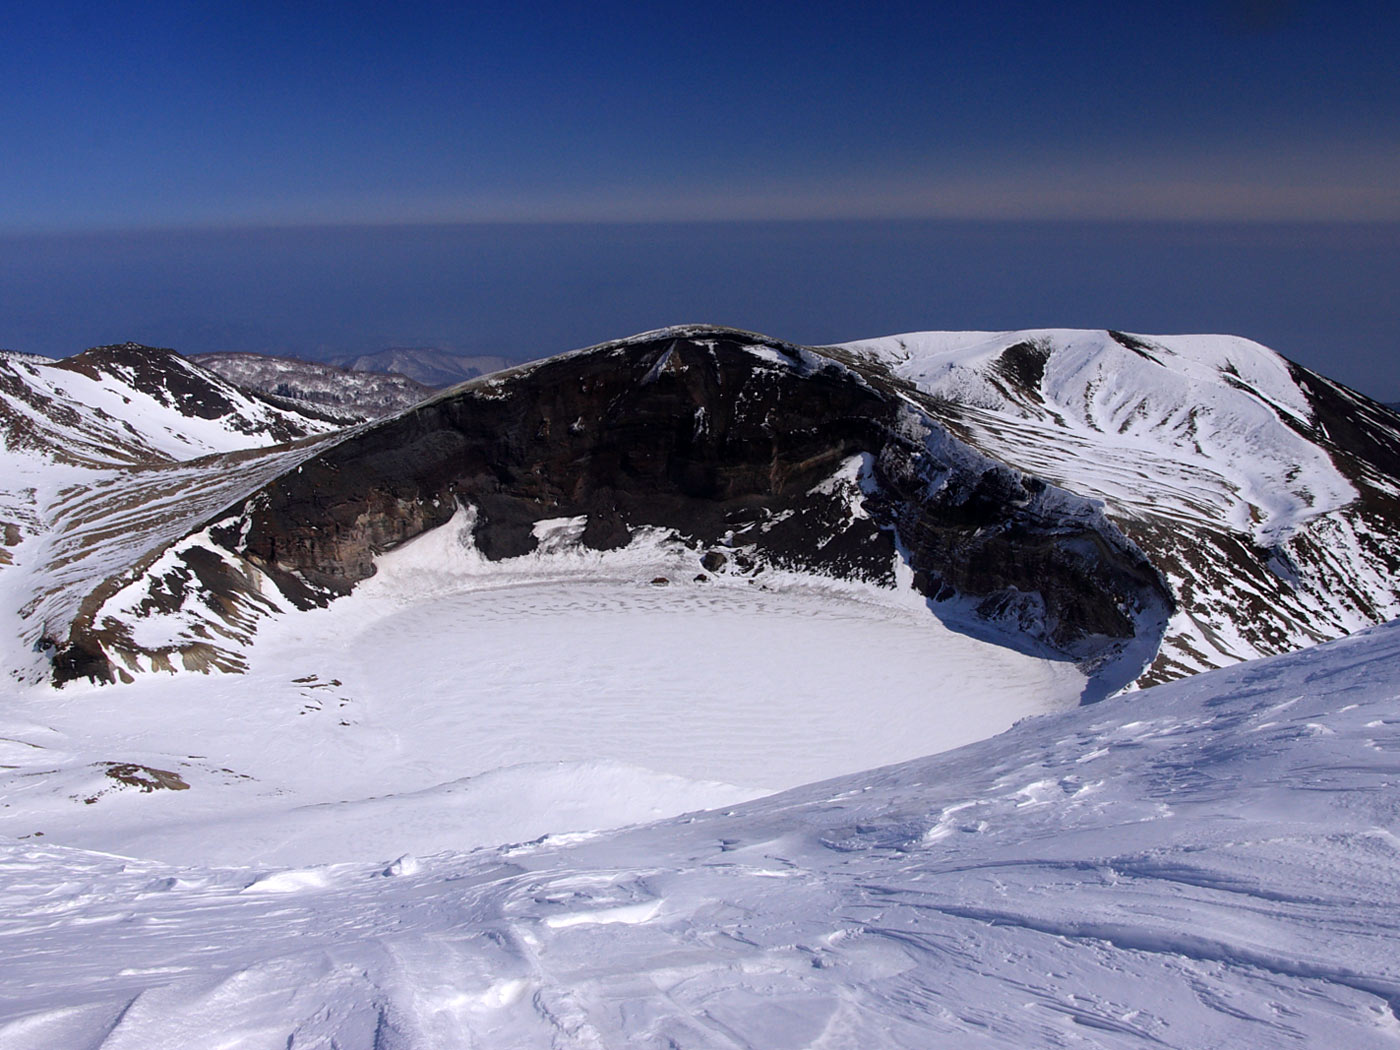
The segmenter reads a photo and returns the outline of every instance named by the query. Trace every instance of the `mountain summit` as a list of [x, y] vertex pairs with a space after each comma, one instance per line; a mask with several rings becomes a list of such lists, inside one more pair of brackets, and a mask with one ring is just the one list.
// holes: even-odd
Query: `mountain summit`
[[852, 344], [846, 349], [887, 370], [936, 400], [940, 422], [987, 455], [1101, 503], [1107, 516], [1148, 555], [1169, 583], [1178, 605], [1147, 683], [1342, 636], [1399, 614], [1400, 415], [1246, 339], [1223, 336], [1138, 337], [1121, 332], [1049, 330], [1011, 333], [922, 333]]

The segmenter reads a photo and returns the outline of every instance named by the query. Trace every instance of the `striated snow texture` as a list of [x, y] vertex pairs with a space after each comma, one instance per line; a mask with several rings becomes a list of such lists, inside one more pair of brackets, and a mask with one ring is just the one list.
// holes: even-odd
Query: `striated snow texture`
[[0, 351], [0, 440], [8, 457], [26, 453], [48, 460], [85, 466], [129, 465], [187, 460], [210, 454], [250, 449], [338, 429], [343, 423], [312, 411], [276, 404], [242, 389], [172, 351], [131, 344], [95, 348], [57, 362], [32, 355]]
[[[1242, 339], [1061, 331], [913, 335], [819, 350], [693, 325], [640, 336], [481, 380], [395, 422], [349, 429], [254, 398], [165, 350], [104, 347], [59, 365], [17, 355], [0, 360], [5, 477], [0, 496], [0, 653], [7, 671], [0, 734], [0, 1050], [65, 1048], [856, 1047], [1379, 1047], [1400, 1044], [1400, 621], [1334, 643], [1076, 707], [1103, 669], [1043, 644], [1029, 592], [998, 621], [944, 590], [914, 570], [906, 534], [874, 527], [884, 487], [918, 481], [931, 501], [966, 487], [943, 511], [975, 540], [1006, 532], [1021, 545], [979, 549], [992, 575], [1054, 542], [1146, 555], [1178, 603], [1149, 682], [1358, 630], [1395, 613], [1400, 431], [1393, 414]], [[759, 420], [819, 426], [876, 391], [923, 471], [853, 440], [824, 449], [820, 470], [797, 454], [791, 506], [723, 518], [703, 540], [637, 517], [595, 547], [580, 541], [626, 487], [578, 495], [539, 487], [544, 460], [497, 458], [458, 485], [414, 492], [399, 470], [435, 455], [434, 412], [479, 422], [540, 376], [561, 374], [554, 413], [519, 429], [548, 452], [588, 429], [573, 364], [619, 386], [598, 404], [627, 425], [596, 445], [608, 454], [645, 432], [699, 441], [731, 401]], [[290, 524], [329, 537], [323, 569], [365, 558], [367, 572], [321, 604], [292, 570], [238, 561], [257, 517], [280, 490]], [[127, 633], [127, 684], [51, 686], [55, 635], [99, 616]], [[795, 555], [850, 533], [876, 573], [814, 574]], [[701, 403], [677, 392], [741, 374], [746, 385]], [[598, 477], [630, 485], [655, 449], [633, 443], [626, 468]], [[628, 407], [637, 393], [668, 396], [650, 431]], [[745, 368], [710, 375], [702, 363], [733, 342]], [[812, 386], [846, 398], [791, 415]], [[372, 507], [356, 486], [377, 469], [385, 487]], [[1133, 642], [1156, 645], [1162, 629], [1139, 616]], [[513, 518], [500, 486], [525, 481]]]
[[0, 560], [17, 566], [3, 585], [21, 622], [13, 662], [25, 680], [117, 679], [170, 670], [245, 670], [250, 642], [267, 614], [334, 601], [374, 571], [374, 557], [447, 520], [454, 500], [474, 504], [484, 519], [480, 546], [493, 557], [531, 550], [533, 525], [557, 516], [589, 516], [582, 542], [599, 548], [622, 543], [638, 528], [666, 524], [701, 551], [718, 545], [753, 562], [796, 565], [890, 584], [896, 545], [934, 616], [999, 632], [1008, 644], [1045, 642], [1097, 669], [1086, 698], [1313, 644], [1400, 615], [1400, 417], [1246, 340], [1224, 336], [1137, 336], [1105, 331], [913, 334], [831, 348], [805, 348], [737, 330], [691, 325], [651, 332], [498, 373], [432, 397], [401, 416], [306, 440], [291, 448], [83, 477], [20, 470], [0, 509]]
[[1400, 622], [1336, 642], [1021, 723], [1001, 736], [946, 754], [814, 784], [745, 805], [605, 834], [561, 836], [465, 854], [380, 856], [329, 867], [179, 867], [9, 838], [0, 843], [0, 881], [8, 905], [0, 925], [0, 1048], [207, 1047], [379, 1050], [475, 1047], [1179, 1047], [1393, 1047], [1400, 1038], [1400, 879]]
[[[922, 333], [851, 345], [878, 355], [923, 390], [957, 402], [982, 424], [981, 433], [1001, 450], [1029, 457], [1032, 441], [994, 432], [992, 420], [1040, 431], [1038, 471], [1070, 477], [1128, 515], [1170, 516], [1182, 525], [1218, 524], [1248, 534], [1267, 547], [1311, 517], [1344, 506], [1358, 494], [1321, 448], [1287, 425], [1286, 417], [1309, 420], [1312, 408], [1282, 359], [1256, 342], [1228, 336], [1155, 336], [1125, 345], [1105, 331], [1050, 330], [1009, 333]], [[1023, 361], [1039, 360], [1040, 380], [1033, 384], [1012, 382], [1005, 351], [1019, 344]]]
[[[311, 456], [287, 461], [255, 491], [245, 491], [161, 551], [152, 547], [128, 572], [95, 579], [75, 618], [63, 622], [53, 661], [53, 680], [121, 679], [174, 669], [242, 669], [251, 638], [269, 612], [332, 603], [375, 574], [375, 557], [447, 522], [455, 506], [470, 504], [478, 515], [474, 541], [488, 559], [519, 556], [537, 548], [536, 526], [553, 518], [584, 518], [576, 540], [594, 550], [614, 549], [646, 529], [664, 528], [692, 549], [691, 575], [711, 556], [754, 576], [770, 567], [894, 587], [896, 566], [912, 569], [908, 584], [933, 602], [928, 615], [999, 634], [1008, 645], [1052, 650], [1084, 664], [1101, 696], [1134, 680], [1151, 660], [1172, 604], [1158, 573], [1094, 503], [972, 451], [891, 384], [889, 374], [734, 330], [688, 327], [647, 334], [488, 377], [431, 398], [403, 415], [337, 434]], [[185, 625], [158, 642], [142, 620]]]
[[44, 648], [63, 635], [84, 601], [105, 579], [132, 569], [196, 526], [207, 515], [304, 460], [321, 440], [338, 432], [344, 424], [313, 410], [277, 404], [236, 386], [170, 350], [127, 344], [94, 348], [62, 361], [11, 353], [0, 354], [0, 623], [0, 662], [20, 679], [37, 680], [50, 671]]

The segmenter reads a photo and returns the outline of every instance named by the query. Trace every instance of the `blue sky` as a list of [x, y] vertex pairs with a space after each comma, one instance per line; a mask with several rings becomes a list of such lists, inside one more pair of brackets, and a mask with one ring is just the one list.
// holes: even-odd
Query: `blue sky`
[[930, 328], [1108, 325], [1141, 332], [1235, 331], [1383, 398], [1400, 400], [1397, 287], [1400, 278], [1400, 5], [1282, 0], [1183, 0], [1177, 3], [726, 3], [258, 3], [30, 4], [1, 0], [5, 87], [0, 92], [0, 345], [56, 355], [127, 338], [195, 351], [244, 349], [318, 355], [390, 345], [442, 345], [523, 359], [678, 321], [714, 321], [815, 342]]
[[281, 223], [903, 217], [1032, 218], [1400, 219], [1400, 67], [1392, 54], [1400, 29], [1395, 4], [1247, 1], [1116, 3], [726, 3], [354, 4], [352, 3], [6, 4], [6, 87], [0, 102], [0, 231]]

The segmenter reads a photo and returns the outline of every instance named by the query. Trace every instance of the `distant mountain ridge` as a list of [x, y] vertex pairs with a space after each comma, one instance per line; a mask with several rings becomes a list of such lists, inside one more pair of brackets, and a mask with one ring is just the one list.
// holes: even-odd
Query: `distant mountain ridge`
[[131, 464], [181, 460], [204, 454], [256, 447], [336, 430], [344, 422], [312, 407], [281, 404], [232, 383], [171, 350], [128, 343], [94, 348], [61, 360], [10, 352], [0, 353], [0, 392], [4, 397], [0, 426], [7, 452], [29, 450], [42, 457], [88, 465]]
[[94, 348], [60, 361], [33, 355], [0, 353], [0, 567], [0, 593], [12, 610], [19, 609], [20, 634], [0, 639], [0, 654], [12, 669], [25, 665], [50, 634], [64, 631], [86, 596], [114, 572], [131, 570], [135, 557], [217, 509], [218, 496], [234, 478], [265, 479], [305, 452], [297, 443], [340, 431], [346, 422], [311, 406], [277, 401], [237, 386], [171, 350], [130, 343]]
[[400, 374], [377, 371], [353, 370], [349, 367], [252, 353], [222, 352], [193, 355], [191, 360], [241, 386], [270, 396], [310, 403], [340, 416], [348, 423], [390, 415], [403, 410], [431, 395], [437, 388]]
[[506, 358], [494, 355], [468, 355], [431, 347], [398, 347], [367, 354], [347, 354], [330, 358], [328, 363], [359, 372], [394, 373], [407, 376], [429, 387], [440, 388], [451, 386], [507, 367]]

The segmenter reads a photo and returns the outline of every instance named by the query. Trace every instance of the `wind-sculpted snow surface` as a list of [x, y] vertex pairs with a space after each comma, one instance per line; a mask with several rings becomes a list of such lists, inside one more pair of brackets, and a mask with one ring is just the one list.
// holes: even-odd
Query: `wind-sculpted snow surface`
[[0, 875], [8, 906], [0, 923], [0, 1043], [6, 1050], [185, 1046], [394, 1048], [523, 1047], [1092, 1047], [1393, 1047], [1400, 1038], [1400, 880], [1400, 624], [1388, 624], [1345, 640], [1037, 719], [956, 752], [832, 780], [733, 808], [606, 834], [552, 837], [497, 849], [294, 869], [177, 867], [16, 840], [4, 841]]
[[998, 333], [918, 333], [847, 345], [846, 351], [881, 364], [939, 401], [939, 419], [975, 447], [1004, 462], [1104, 504], [1107, 515], [1144, 550], [1169, 581], [1179, 606], [1147, 682], [1312, 644], [1400, 615], [1400, 416], [1284, 359], [1254, 342], [1226, 336], [1134, 336], [1118, 332], [1047, 330]]
[[1396, 611], [1400, 431], [1393, 413], [1242, 340], [1061, 332], [909, 337], [843, 348], [807, 348], [728, 329], [691, 326], [646, 334], [475, 380], [389, 420], [276, 445], [281, 425], [222, 416], [207, 374], [165, 352], [111, 347], [60, 366], [11, 357], [0, 546], [3, 652], [12, 680], [0, 724], [0, 1048], [654, 1046], [687, 1047], [1394, 1046], [1399, 1040], [1400, 626], [1069, 710], [1120, 688], [1354, 631]]

